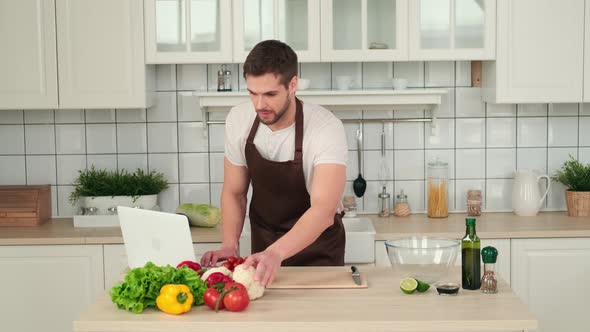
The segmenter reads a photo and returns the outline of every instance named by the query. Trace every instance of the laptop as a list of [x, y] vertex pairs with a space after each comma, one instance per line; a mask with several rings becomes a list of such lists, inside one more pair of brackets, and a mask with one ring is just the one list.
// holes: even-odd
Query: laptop
[[118, 206], [117, 210], [127, 256], [129, 268], [143, 267], [146, 263], [150, 261], [159, 266], [164, 266], [168, 264], [174, 267], [182, 261], [189, 260], [196, 261], [189, 224], [187, 217], [183, 215]]

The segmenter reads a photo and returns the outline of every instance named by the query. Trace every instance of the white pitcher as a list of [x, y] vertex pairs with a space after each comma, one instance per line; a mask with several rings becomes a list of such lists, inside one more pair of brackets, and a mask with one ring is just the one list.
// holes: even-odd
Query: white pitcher
[[[550, 178], [546, 175], [539, 175], [531, 170], [525, 170], [517, 170], [515, 174], [515, 178], [513, 187], [512, 198], [513, 209], [515, 214], [521, 216], [535, 216], [540, 209], [543, 202], [547, 195], [550, 188]], [[547, 184], [545, 193], [541, 196], [539, 185], [539, 181], [543, 178], [547, 179]]]

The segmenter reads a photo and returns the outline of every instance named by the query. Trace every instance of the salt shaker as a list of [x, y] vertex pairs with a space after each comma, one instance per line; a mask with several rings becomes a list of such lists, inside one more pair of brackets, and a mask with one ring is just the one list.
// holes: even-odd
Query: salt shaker
[[481, 253], [484, 264], [484, 271], [483, 275], [481, 279], [481, 292], [489, 294], [497, 293], [496, 263], [498, 252], [496, 248], [489, 246], [482, 249]]
[[231, 72], [227, 66], [224, 72], [224, 81], [225, 85], [224, 87], [224, 91], [232, 91], [232, 81]]
[[383, 190], [382, 192], [378, 194], [379, 202], [379, 216], [382, 217], [388, 217], [390, 214], [390, 194], [386, 192], [386, 188], [387, 187], [383, 186]]
[[222, 65], [220, 69], [218, 70], [217, 75], [217, 91], [222, 92], [220, 91], [225, 91], [225, 65]]

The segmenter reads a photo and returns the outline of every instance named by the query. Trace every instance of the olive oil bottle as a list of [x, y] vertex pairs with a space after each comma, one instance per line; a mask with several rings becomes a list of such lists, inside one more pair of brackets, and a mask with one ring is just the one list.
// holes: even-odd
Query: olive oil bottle
[[475, 290], [480, 288], [481, 284], [481, 274], [480, 251], [481, 246], [479, 238], [476, 233], [476, 222], [475, 218], [466, 218], [466, 233], [461, 244], [462, 266], [462, 288], [470, 290]]

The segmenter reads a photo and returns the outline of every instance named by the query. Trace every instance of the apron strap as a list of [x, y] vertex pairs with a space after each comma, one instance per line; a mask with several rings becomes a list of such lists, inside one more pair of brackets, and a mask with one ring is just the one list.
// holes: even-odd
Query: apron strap
[[247, 143], [252, 144], [253, 144], [254, 138], [255, 136], [260, 123], [260, 119], [259, 119], [258, 115], [256, 115], [248, 137], [247, 139]]
[[302, 102], [296, 97], [296, 117], [295, 124], [296, 122], [295, 135], [295, 147], [294, 162], [302, 163], [302, 156], [303, 134], [303, 124], [304, 120], [303, 107]]

